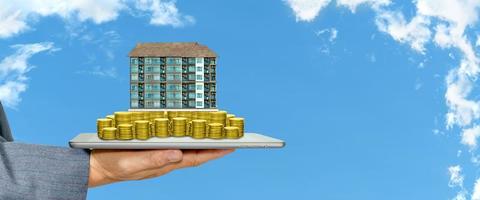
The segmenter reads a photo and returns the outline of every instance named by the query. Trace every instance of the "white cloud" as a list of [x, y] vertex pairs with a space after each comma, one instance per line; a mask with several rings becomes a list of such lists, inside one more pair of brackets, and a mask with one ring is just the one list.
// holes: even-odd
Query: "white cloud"
[[382, 6], [385, 6], [390, 4], [390, 0], [337, 0], [337, 5], [342, 6], [344, 6], [348, 8], [354, 13], [357, 7], [362, 4], [366, 4], [371, 6], [372, 8], [377, 9]]
[[307, 21], [307, 22], [311, 21], [316, 18], [319, 13], [321, 9], [328, 5], [330, 2], [330, 0], [286, 0], [286, 2], [291, 8], [293, 10], [296, 17], [296, 21]]
[[402, 13], [393, 11], [379, 10], [376, 19], [376, 24], [380, 31], [387, 33], [394, 39], [401, 43], [405, 43], [410, 44], [411, 48], [419, 52], [424, 53], [425, 49], [424, 45], [430, 40], [431, 33], [428, 27], [430, 23], [429, 19], [423, 16], [415, 16], [411, 21], [407, 23]]
[[475, 183], [471, 198], [471, 200], [480, 200], [480, 179], [477, 179]]
[[458, 165], [454, 165], [456, 166], [450, 166], [448, 169], [450, 177], [449, 181], [448, 186], [452, 188], [459, 188], [459, 190], [453, 200], [466, 200], [467, 198], [467, 192], [463, 185], [464, 183], [464, 177], [462, 174], [462, 168]]
[[51, 51], [56, 49], [53, 47], [53, 43], [47, 42], [42, 43], [22, 44], [10, 46], [16, 50], [16, 52], [0, 61], [0, 99], [4, 105], [8, 107], [15, 108], [21, 100], [20, 94], [27, 90], [27, 83], [28, 77], [25, 75], [34, 67], [28, 64], [28, 59], [34, 55], [40, 52], [45, 51]]
[[334, 28], [325, 28], [327, 29], [323, 29], [315, 32], [316, 35], [320, 37], [321, 36], [326, 35], [328, 36], [328, 40], [329, 42], [333, 42], [337, 37], [338, 33], [338, 30]]
[[449, 187], [463, 187], [463, 183], [464, 179], [463, 175], [461, 174], [462, 168], [458, 165], [454, 165], [456, 166], [450, 166], [448, 169], [450, 176]]
[[480, 135], [480, 126], [474, 126], [474, 127], [466, 129], [463, 130], [461, 141], [463, 145], [464, 144], [468, 146], [472, 149], [476, 148], [477, 144], [477, 139]]
[[162, 2], [161, 0], [138, 0], [136, 3], [136, 8], [142, 11], [147, 11], [151, 12], [150, 24], [157, 25], [170, 25], [176, 27], [182, 26], [195, 23], [195, 19], [192, 16], [180, 14], [175, 4], [177, 2], [173, 0], [171, 1]]
[[[180, 26], [187, 23], [194, 23], [194, 17], [186, 15], [181, 15], [175, 5], [176, 1], [172, 0], [168, 1], [154, 0], [138, 0], [138, 2], [131, 0], [71, 0], [67, 1], [61, 0], [0, 0], [0, 28], [0, 38], [7, 38], [18, 34], [29, 29], [29, 24], [36, 19], [49, 16], [57, 16], [67, 21], [76, 20], [81, 22], [88, 21], [99, 24], [115, 20], [120, 14], [121, 10], [129, 10], [132, 4], [135, 4], [134, 9], [138, 8], [143, 12], [151, 13], [150, 25], [165, 25]], [[137, 7], [142, 4], [144, 7]]]

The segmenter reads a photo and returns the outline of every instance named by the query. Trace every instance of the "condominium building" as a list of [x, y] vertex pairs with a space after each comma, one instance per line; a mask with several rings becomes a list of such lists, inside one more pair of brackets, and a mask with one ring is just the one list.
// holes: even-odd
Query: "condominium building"
[[140, 43], [129, 53], [130, 61], [130, 95], [131, 93], [130, 105], [131, 109], [208, 109], [217, 107], [216, 98], [216, 54], [206, 46], [200, 44], [195, 42], [175, 42], [173, 43]]

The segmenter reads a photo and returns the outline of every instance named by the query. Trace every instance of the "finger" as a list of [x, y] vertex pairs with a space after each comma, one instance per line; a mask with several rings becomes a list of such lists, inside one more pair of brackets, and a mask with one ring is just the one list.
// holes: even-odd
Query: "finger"
[[168, 164], [161, 168], [153, 169], [148, 170], [143, 172], [145, 178], [151, 178], [163, 175], [177, 169], [188, 167], [197, 166], [206, 162], [210, 160], [218, 158], [223, 156], [234, 151], [233, 149], [229, 149], [225, 150], [183, 150], [183, 157], [182, 161], [176, 163], [172, 163]]
[[181, 162], [170, 164], [172, 165], [168, 165], [164, 168], [171, 169], [176, 169], [181, 168], [198, 166], [210, 160], [216, 159], [224, 156], [234, 151], [234, 149], [211, 149], [207, 150], [184, 150], [183, 153], [183, 158]]

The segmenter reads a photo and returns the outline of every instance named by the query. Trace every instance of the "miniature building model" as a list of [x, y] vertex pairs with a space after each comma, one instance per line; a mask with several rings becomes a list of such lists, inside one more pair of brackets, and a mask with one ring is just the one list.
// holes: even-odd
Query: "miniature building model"
[[130, 61], [130, 109], [213, 109], [217, 108], [216, 99], [216, 54], [206, 46], [200, 44], [195, 42], [176, 42], [172, 43], [140, 43], [129, 53]]

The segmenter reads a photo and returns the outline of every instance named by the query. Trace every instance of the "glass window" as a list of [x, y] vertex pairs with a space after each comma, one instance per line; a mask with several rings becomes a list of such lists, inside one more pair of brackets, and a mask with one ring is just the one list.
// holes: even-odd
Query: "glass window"
[[160, 64], [160, 58], [152, 58], [152, 63], [155, 64]]
[[138, 72], [138, 66], [134, 65], [136, 66], [132, 66], [131, 68], [131, 72]]
[[167, 57], [167, 64], [178, 65], [182, 64], [181, 62], [181, 58], [173, 58], [169, 57], [168, 59]]
[[203, 67], [199, 66], [198, 68], [197, 66], [197, 72], [203, 72]]
[[180, 66], [167, 66], [167, 70], [165, 71], [170, 72], [182, 72], [182, 70]]
[[195, 66], [189, 66], [188, 69], [189, 72], [194, 72], [195, 70]]
[[154, 78], [154, 76], [152, 75], [146, 75], [146, 80], [153, 80]]
[[179, 81], [181, 80], [181, 76], [178, 74], [167, 74], [167, 80], [170, 81]]
[[138, 80], [138, 75], [136, 74], [131, 74], [131, 80]]
[[153, 88], [151, 84], [146, 84], [145, 86], [145, 90], [148, 91], [152, 91]]
[[201, 64], [203, 63], [203, 58], [196, 58], [196, 63]]
[[150, 58], [145, 58], [145, 64], [152, 64], [152, 59]]
[[131, 85], [131, 90], [133, 91], [137, 91], [137, 85]]
[[167, 91], [180, 91], [181, 89], [181, 88], [180, 84], [167, 84]]
[[203, 102], [201, 101], [197, 101], [196, 104], [196, 106], [200, 106], [199, 107], [203, 106]]
[[203, 98], [203, 94], [201, 93], [197, 93], [197, 98]]
[[202, 81], [203, 79], [203, 75], [196, 75], [196, 80], [198, 81]]
[[195, 98], [195, 93], [191, 92], [192, 93], [188, 93], [188, 98]]
[[153, 66], [147, 66], [146, 68], [146, 72], [153, 72]]
[[189, 84], [188, 87], [189, 90], [195, 90], [195, 84]]
[[160, 81], [160, 75], [156, 74], [153, 75], [154, 77], [153, 76], [154, 80], [158, 81], [159, 79]]
[[188, 76], [188, 80], [195, 81], [195, 77], [196, 79], [195, 74], [189, 74]]
[[160, 89], [160, 85], [158, 84], [154, 84], [153, 87], [154, 92], [155, 91], [159, 91]]
[[199, 90], [203, 90], [203, 86], [201, 85], [196, 85], [196, 89]]
[[131, 58], [131, 64], [138, 64], [138, 59], [136, 58]]

